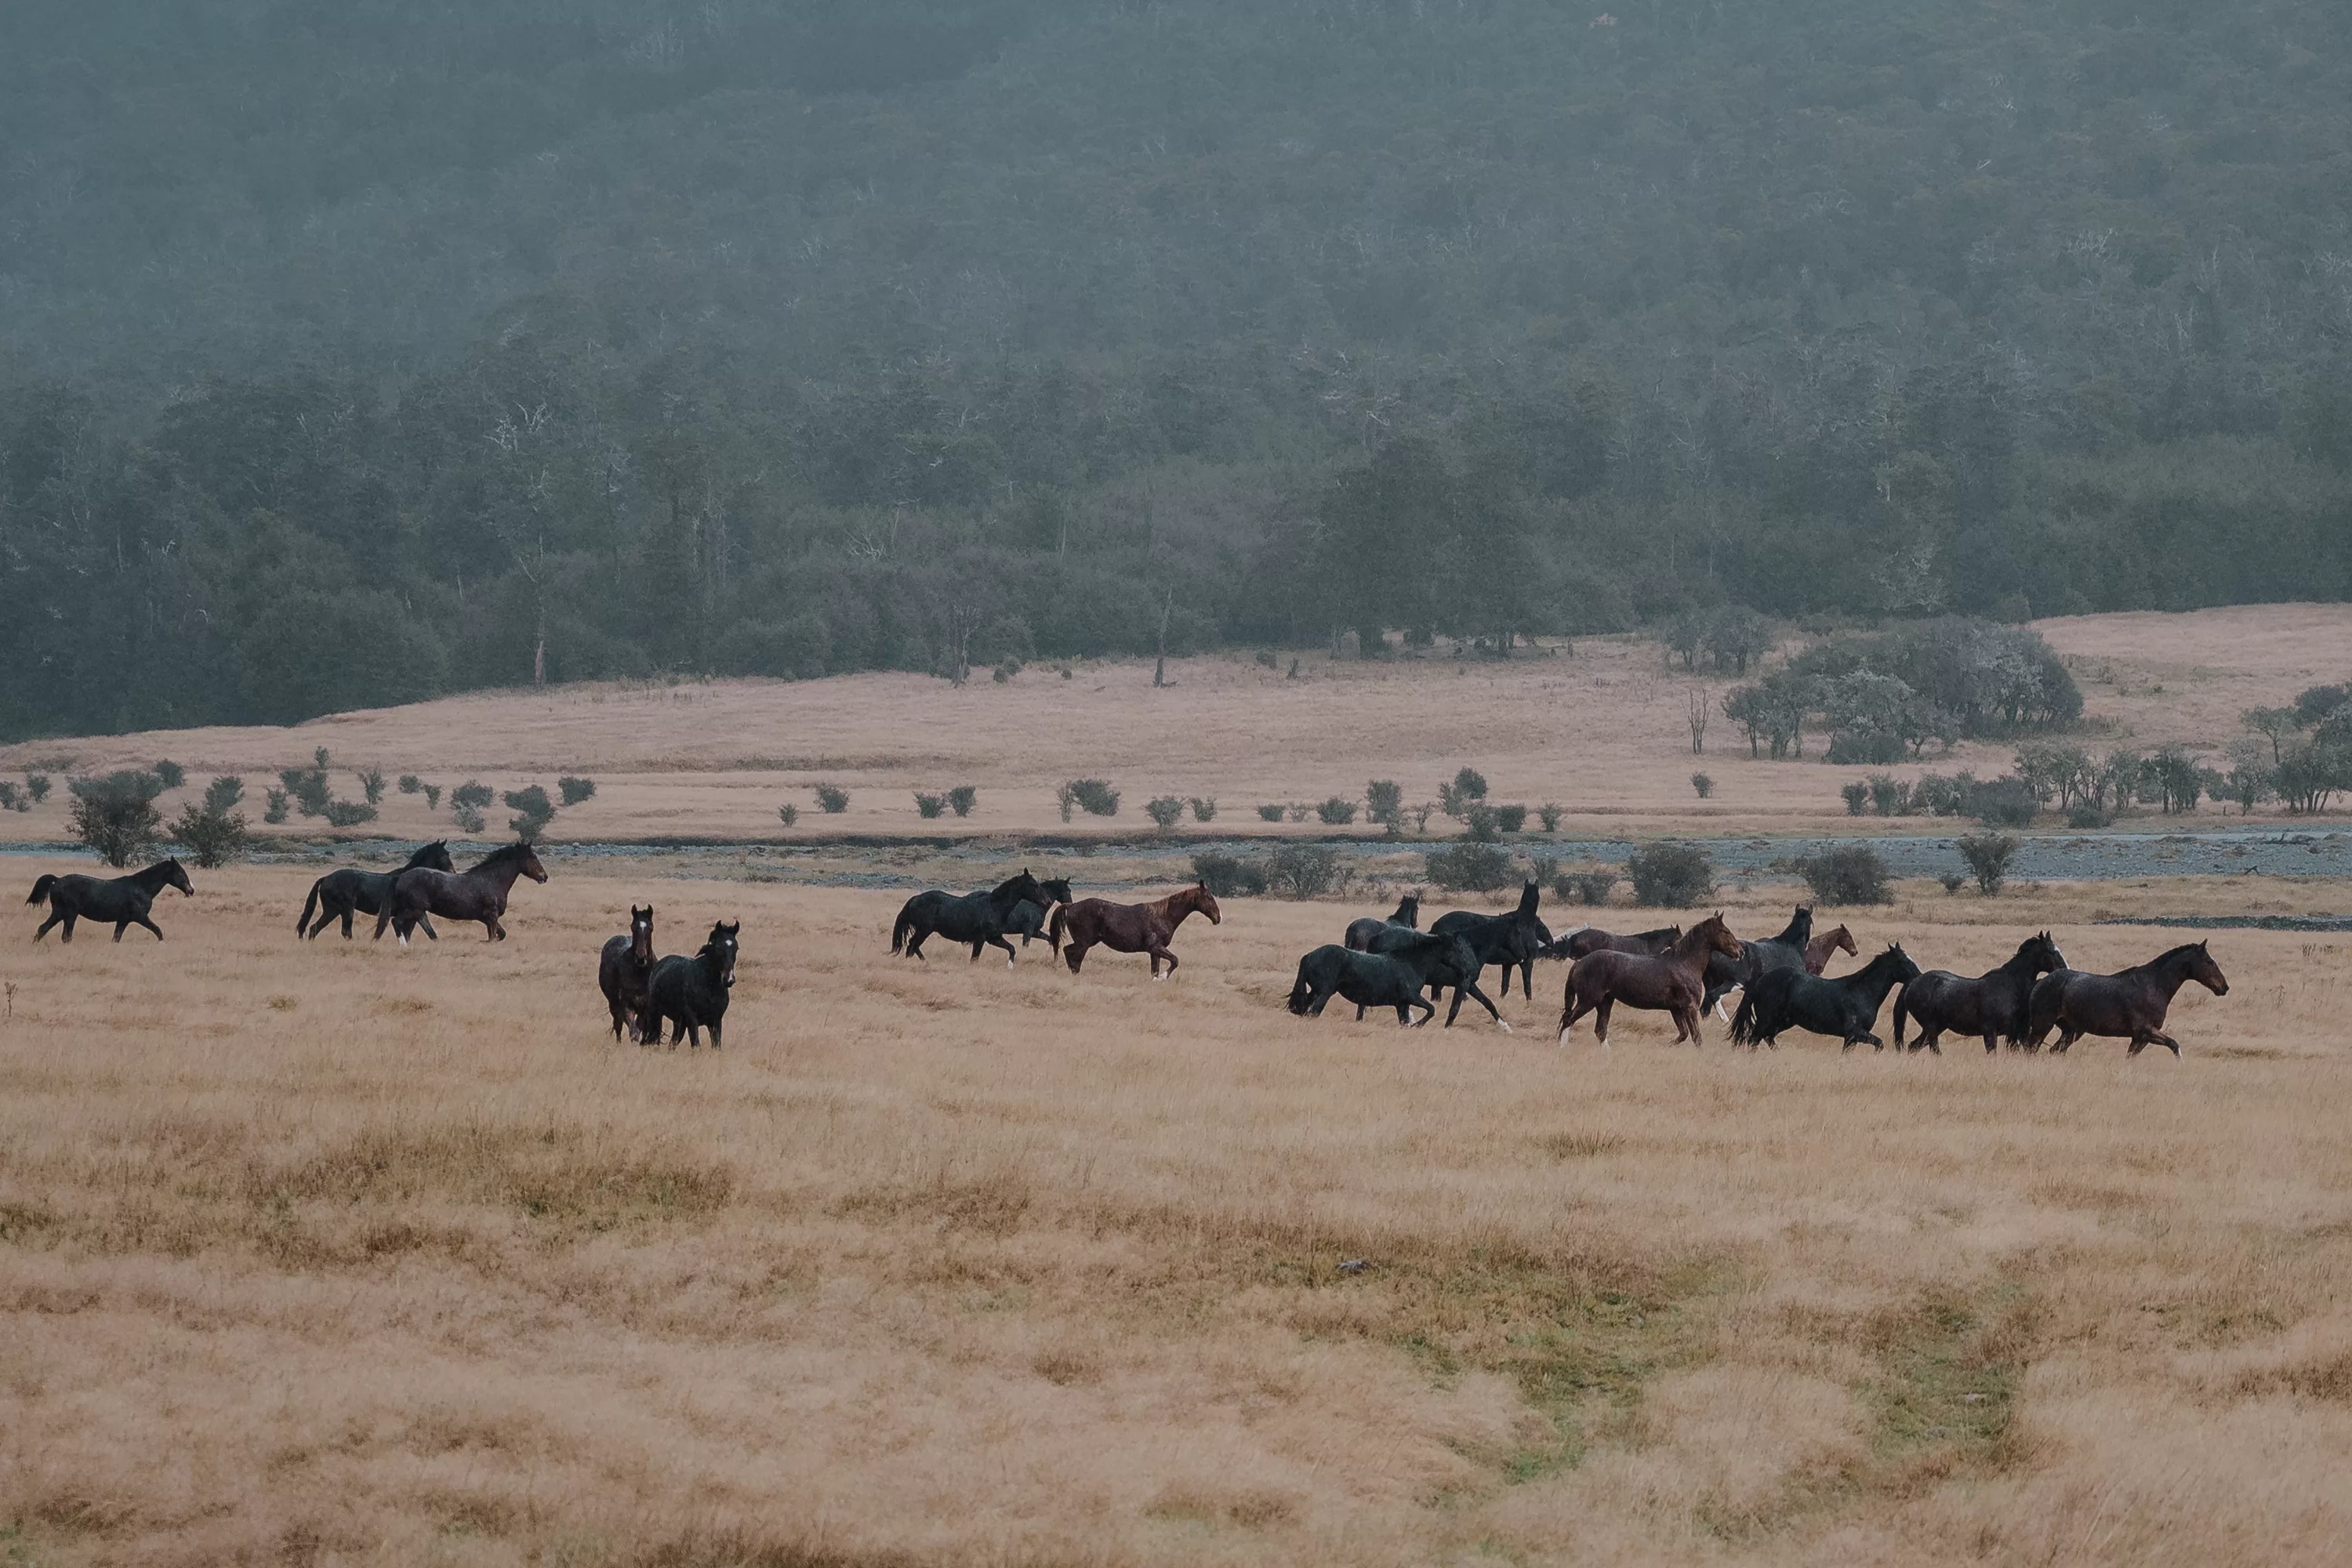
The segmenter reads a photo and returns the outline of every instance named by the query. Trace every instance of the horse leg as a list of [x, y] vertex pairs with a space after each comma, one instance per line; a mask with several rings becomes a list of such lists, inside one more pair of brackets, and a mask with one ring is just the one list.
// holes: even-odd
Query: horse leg
[[114, 922], [114, 934], [112, 940], [115, 943], [120, 943], [129, 922], [128, 919]]
[[61, 922], [65, 917], [54, 911], [37, 930], [34, 940], [37, 942], [42, 940], [48, 931]]
[[[1075, 936], [1067, 940], [1063, 951], [1063, 956], [1070, 972], [1075, 975], [1080, 973], [1084, 955], [1089, 944], [1082, 945]], [[1321, 1001], [1316, 1004], [1314, 1011], [1318, 1016], [1321, 1009]]]
[[991, 945], [1000, 948], [1006, 953], [1008, 970], [1015, 966], [1016, 950], [1006, 941], [1001, 933], [994, 933], [984, 938], [982, 945]]
[[[354, 917], [356, 910], [356, 905], [346, 905], [341, 912], [341, 935], [348, 941], [353, 938]], [[317, 926], [310, 934], [314, 938], [331, 921], [331, 917], [323, 911]]]
[[[1511, 1032], [1508, 1024], [1500, 1018], [1499, 1012], [1494, 1002], [1480, 990], [1474, 980], [1456, 986], [1454, 1000], [1447, 1019], [1447, 1026], [1451, 1026], [1459, 1010], [1465, 993], [1486, 1009], [1494, 1022], [1507, 1034]], [[1509, 971], [1507, 966], [1506, 970], [1507, 983]]]
[[1162, 978], [1158, 972], [1158, 964], [1163, 958], [1168, 967], [1164, 978], [1172, 979], [1179, 963], [1175, 954], [1163, 944], [1151, 951], [1155, 978]]
[[2158, 1031], [2152, 1037], [2155, 1043], [2167, 1047], [2178, 1059], [2180, 1055], [2180, 1047], [2178, 1041], [2168, 1034]]
[[78, 911], [71, 911], [65, 914], [60, 934], [62, 942], [68, 944], [72, 942], [77, 925], [80, 917]]
[[1412, 1005], [1420, 1005], [1423, 1010], [1423, 1016], [1416, 1022], [1406, 1026], [1423, 1026], [1435, 1016], [1435, 1008], [1416, 992], [1405, 1005], [1399, 1007], [1402, 1024], [1408, 1016], [1407, 1009]]
[[715, 1053], [721, 1048], [721, 1021], [714, 1018], [709, 1026], [710, 1039], [710, 1047]]
[[1564, 1047], [1575, 1023], [1590, 1009], [1583, 997], [1571, 995], [1565, 1001], [1559, 1036], [1559, 1043]]
[[132, 917], [133, 922], [148, 930], [154, 934], [159, 941], [163, 940], [163, 933], [148, 916], [142, 914]]
[[1610, 1048], [1609, 1037], [1609, 1025], [1614, 1001], [1614, 997], [1603, 997], [1593, 1010], [1598, 1042], [1605, 1049]]

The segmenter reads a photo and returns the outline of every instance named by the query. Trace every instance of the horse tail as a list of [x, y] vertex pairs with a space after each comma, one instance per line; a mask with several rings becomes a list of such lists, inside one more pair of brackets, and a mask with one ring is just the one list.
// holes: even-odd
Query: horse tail
[[1733, 1018], [1731, 1035], [1734, 1043], [1755, 1044], [1756, 1007], [1756, 988], [1752, 986], [1743, 987], [1742, 1001]]
[[47, 897], [58, 880], [55, 874], [44, 874], [36, 882], [27, 900], [27, 904], [37, 904]]
[[1051, 951], [1057, 955], [1061, 952], [1065, 929], [1065, 916], [1071, 906], [1067, 904], [1056, 904], [1053, 910], [1049, 920], [1046, 932]]
[[302, 935], [306, 931], [319, 900], [320, 888], [324, 881], [323, 877], [313, 883], [297, 923], [297, 935]]
[[913, 934], [917, 924], [912, 912], [914, 900], [909, 900], [907, 905], [903, 906], [893, 927], [890, 951], [893, 955], [902, 955], [907, 942]]
[[1894, 1005], [1893, 1016], [1894, 1045], [1899, 1049], [1905, 1046], [1905, 1030], [1906, 1020], [1907, 987], [1898, 993]]

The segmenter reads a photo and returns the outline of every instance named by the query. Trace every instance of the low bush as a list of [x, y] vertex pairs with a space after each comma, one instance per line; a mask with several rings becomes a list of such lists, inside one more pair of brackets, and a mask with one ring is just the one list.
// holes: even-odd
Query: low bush
[[1713, 890], [1714, 869], [1709, 856], [1696, 847], [1679, 843], [1659, 843], [1640, 847], [1628, 858], [1627, 874], [1633, 882], [1637, 901], [1646, 907], [1693, 908], [1705, 900]]
[[26, 775], [26, 789], [33, 802], [37, 805], [45, 801], [51, 790], [51, 779], [47, 773], [32, 773]]
[[1993, 897], [1999, 894], [2019, 846], [2018, 840], [2011, 836], [1995, 833], [1960, 837], [1955, 845], [1983, 896]]
[[215, 811], [192, 802], [184, 806], [172, 829], [171, 837], [188, 851], [200, 868], [216, 868], [243, 851], [248, 837], [248, 823], [243, 815], [226, 810]]
[[381, 803], [386, 785], [386, 779], [380, 768], [372, 766], [360, 772], [356, 775], [361, 784], [363, 797], [367, 804], [373, 806]]
[[486, 829], [486, 819], [480, 809], [470, 806], [457, 806], [453, 809], [453, 821], [464, 832], [469, 835], [478, 835]]
[[497, 797], [491, 787], [473, 779], [469, 779], [450, 792], [453, 809], [480, 809], [488, 806]]
[[442, 789], [438, 784], [425, 784], [422, 788], [429, 810], [437, 810]]
[[590, 778], [566, 775], [559, 778], [558, 784], [562, 805], [567, 807], [576, 805], [593, 797], [596, 792], [596, 784]]
[[1269, 884], [1266, 868], [1261, 863], [1217, 851], [1205, 851], [1193, 857], [1191, 863], [1196, 878], [1213, 895], [1220, 898], [1237, 896], [1262, 896], [1267, 892]]
[[1861, 781], [1851, 781], [1841, 786], [1841, 792], [1849, 816], [1864, 816], [1870, 803], [1870, 790], [1868, 784]]
[[1435, 886], [1449, 890], [1490, 891], [1507, 885], [1513, 875], [1508, 854], [1496, 844], [1466, 839], [1425, 854], [1426, 879]]
[[1495, 805], [1493, 809], [1496, 826], [1500, 832], [1507, 834], [1517, 834], [1525, 829], [1528, 809], [1524, 805], [1513, 804]]
[[240, 775], [215, 776], [207, 787], [204, 798], [204, 810], [214, 815], [226, 815], [242, 801], [244, 794], [244, 781]]
[[967, 784], [951, 787], [947, 793], [948, 803], [954, 815], [960, 818], [969, 816], [976, 805], [977, 795], [976, 786]]
[[1969, 881], [1969, 876], [1963, 872], [1948, 871], [1939, 874], [1937, 879], [1947, 895], [1956, 895]]
[[1171, 830], [1178, 825], [1184, 810], [1184, 802], [1181, 797], [1165, 795], [1153, 798], [1147, 802], [1145, 810], [1156, 826], [1162, 830]]
[[1259, 818], [1263, 821], [1270, 823], [1280, 823], [1284, 818], [1286, 808], [1282, 804], [1262, 804], [1256, 808]]
[[330, 826], [340, 828], [355, 826], [375, 819], [378, 814], [377, 807], [360, 802], [330, 800], [320, 815]]
[[1119, 809], [1121, 794], [1102, 779], [1078, 779], [1070, 781], [1063, 787], [1067, 794], [1064, 810], [1066, 821], [1068, 806], [1074, 805], [1089, 815], [1107, 817], [1115, 816]]
[[2032, 824], [2041, 805], [2032, 789], [2021, 780], [2007, 777], [1978, 784], [1969, 796], [1968, 813], [1986, 825], [1995, 826], [2024, 826]]
[[1703, 800], [1710, 798], [1714, 788], [1714, 782], [1710, 775], [1703, 772], [1697, 772], [1690, 775], [1690, 782], [1698, 798]]
[[1866, 845], [1847, 845], [1798, 861], [1798, 868], [1818, 903], [1828, 905], [1875, 905], [1891, 901], [1887, 869], [1881, 857]]
[[916, 792], [913, 796], [919, 816], [926, 820], [938, 818], [943, 815], [947, 806], [945, 795]]
[[1556, 833], [1559, 829], [1564, 810], [1559, 804], [1548, 802], [1538, 807], [1538, 816], [1544, 833]]
[[1963, 772], [1956, 775], [1925, 774], [1910, 788], [1910, 812], [1916, 815], [1958, 816], [1966, 809], [1976, 781], [1971, 773]]
[[322, 767], [281, 770], [279, 776], [285, 793], [299, 814], [306, 816], [322, 816], [332, 799], [326, 773]]
[[164, 790], [176, 790], [182, 787], [185, 780], [184, 771], [181, 765], [172, 760], [158, 760], [152, 765], [152, 772], [161, 781]]
[[396, 785], [398, 792], [404, 795], [415, 795], [421, 792], [423, 785], [420, 776], [414, 773], [404, 773], [398, 776]]
[[1195, 822], [1207, 823], [1213, 821], [1217, 811], [1217, 801], [1213, 797], [1191, 797], [1188, 803]]
[[289, 806], [289, 796], [282, 788], [267, 788], [266, 792], [264, 819], [265, 823], [272, 825], [283, 824], [288, 818]]
[[2067, 813], [2066, 823], [2069, 827], [2079, 829], [2100, 829], [2111, 826], [2115, 819], [2112, 813], [2098, 804], [2090, 802], [2079, 802]]
[[0, 781], [0, 808], [19, 812], [30, 811], [29, 802], [14, 781]]
[[797, 805], [788, 803], [779, 806], [779, 817], [783, 826], [789, 827], [795, 826], [799, 816]]
[[542, 786], [535, 784], [520, 790], [506, 792], [502, 798], [508, 808], [516, 814], [509, 821], [509, 826], [526, 843], [536, 842], [555, 814], [556, 807]]
[[1498, 815], [1495, 808], [1483, 805], [1465, 805], [1461, 815], [1465, 826], [1465, 836], [1469, 841], [1488, 844], [1496, 842], [1500, 836], [1500, 823]]
[[1276, 848], [1266, 863], [1266, 877], [1270, 889], [1296, 900], [1314, 898], [1332, 889], [1341, 880], [1338, 851], [1328, 847], [1307, 844], [1286, 844]]
[[1315, 808], [1318, 817], [1324, 824], [1334, 826], [1353, 824], [1358, 809], [1358, 802], [1334, 795], [1328, 797]]
[[1571, 899], [1587, 906], [1599, 906], [1604, 904], [1620, 874], [1612, 870], [1598, 869], [1563, 874], [1555, 883], [1555, 895], [1565, 901]]
[[847, 790], [828, 783], [820, 783], [814, 786], [815, 798], [821, 810], [827, 814], [840, 814], [845, 811], [851, 798]]
[[1913, 790], [1905, 782], [1889, 774], [1880, 773], [1871, 775], [1867, 782], [1871, 808], [1879, 816], [1891, 816], [1910, 814], [1913, 803]]
[[1440, 785], [1440, 805], [1446, 815], [1461, 818], [1466, 806], [1484, 800], [1487, 793], [1487, 780], [1474, 769], [1465, 766], [1459, 770], [1453, 780]]
[[1845, 731], [1832, 736], [1827, 748], [1826, 761], [1838, 764], [1886, 764], [1903, 762], [1906, 754], [1906, 744], [1899, 734], [1882, 731]]

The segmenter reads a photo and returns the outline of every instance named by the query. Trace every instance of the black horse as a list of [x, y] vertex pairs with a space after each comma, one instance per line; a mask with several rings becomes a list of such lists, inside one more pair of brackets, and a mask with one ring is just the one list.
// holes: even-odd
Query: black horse
[[691, 1048], [699, 1048], [701, 1028], [709, 1028], [712, 1050], [720, 1049], [723, 1020], [734, 979], [740, 921], [731, 924], [715, 922], [709, 939], [695, 957], [674, 955], [663, 958], [655, 965], [648, 983], [647, 999], [640, 1018], [640, 1040], [645, 1045], [659, 1044], [665, 1022], [673, 1026], [669, 1042], [673, 1049], [680, 1037], [686, 1037]]
[[1732, 989], [1751, 987], [1764, 973], [1790, 968], [1803, 970], [1805, 950], [1811, 937], [1812, 910], [1798, 906], [1785, 930], [1774, 938], [1743, 942], [1741, 957], [1736, 960], [1718, 953], [1710, 957], [1705, 974], [1706, 988], [1700, 1012], [1720, 1011], [1723, 997]]
[[[486, 941], [503, 941], [508, 936], [502, 920], [513, 882], [522, 875], [542, 884], [549, 877], [530, 844], [520, 841], [495, 849], [465, 872], [452, 873], [419, 867], [397, 873], [379, 914], [373, 939], [380, 940], [388, 925], [394, 929], [403, 946], [429, 913], [451, 919], [480, 921], [486, 928]], [[422, 924], [429, 938], [438, 940], [429, 924]]]
[[1044, 901], [1024, 900], [1016, 908], [1005, 930], [1005, 935], [1020, 934], [1024, 948], [1034, 940], [1045, 937], [1052, 905], [1072, 903], [1074, 895], [1067, 879], [1040, 879], [1039, 885], [1045, 896]]
[[1747, 987], [1732, 1024], [1734, 1043], [1777, 1045], [1777, 1036], [1791, 1026], [1839, 1038], [1844, 1050], [1864, 1041], [1883, 1049], [1883, 1043], [1874, 1032], [1877, 1013], [1893, 987], [1919, 978], [1917, 964], [1895, 943], [1857, 972], [1830, 980], [1807, 974], [1801, 967], [1769, 970]]
[[[373, 872], [343, 867], [314, 881], [297, 925], [297, 934], [312, 940], [339, 917], [345, 940], [352, 939], [354, 914], [378, 915], [399, 872], [421, 867], [448, 873], [455, 868], [445, 840], [422, 845], [397, 871]], [[429, 937], [438, 940], [427, 915], [419, 918]], [[310, 923], [314, 910], [318, 911], [315, 924]]]
[[1395, 911], [1386, 918], [1363, 917], [1350, 922], [1344, 934], [1344, 945], [1353, 951], [1370, 951], [1371, 938], [1385, 927], [1401, 927], [1407, 930], [1416, 930], [1418, 925], [1419, 896], [1409, 893], [1402, 897]]
[[1495, 1004], [1477, 985], [1483, 966], [1471, 944], [1460, 935], [1437, 931], [1421, 932], [1391, 924], [1374, 933], [1367, 952], [1400, 962], [1421, 976], [1423, 984], [1435, 997], [1442, 997], [1447, 987], [1454, 992], [1445, 1020], [1447, 1027], [1454, 1023], [1465, 995], [1477, 1001], [1506, 1033], [1511, 1032], [1508, 1024], [1501, 1019]]
[[1007, 952], [1008, 968], [1014, 963], [1014, 950], [1005, 939], [1023, 903], [1043, 904], [1049, 899], [1044, 885], [1026, 869], [988, 891], [960, 895], [929, 889], [908, 900], [894, 923], [890, 952], [922, 959], [921, 943], [934, 933], [971, 946], [971, 959], [976, 961], [985, 946], [994, 945]]
[[2023, 942], [2011, 960], [1984, 975], [1970, 979], [1942, 971], [1927, 972], [1905, 986], [1894, 1010], [1894, 1043], [1904, 1047], [1906, 1016], [1918, 1024], [1919, 1033], [1910, 1050], [1925, 1047], [1940, 1055], [1939, 1037], [1946, 1030], [1983, 1039], [1988, 1054], [1996, 1050], [2000, 1041], [2021, 1047], [2027, 1036], [2030, 1000], [2038, 976], [2068, 968], [2065, 958], [2047, 931]]
[[650, 906], [641, 910], [631, 905], [629, 932], [609, 938], [600, 953], [599, 983], [610, 1010], [614, 1040], [617, 1045], [625, 1024], [633, 1039], [641, 1035], [641, 1016], [646, 1008], [650, 975], [656, 961], [653, 942], [654, 910]]
[[1410, 1009], [1421, 1008], [1423, 1025], [1436, 1013], [1433, 1005], [1423, 994], [1423, 978], [1417, 971], [1396, 959], [1383, 955], [1356, 952], [1338, 944], [1327, 944], [1315, 949], [1300, 960], [1295, 984], [1286, 1003], [1289, 1011], [1300, 1016], [1319, 1016], [1333, 993], [1358, 1005], [1360, 1021], [1366, 1007], [1394, 1006], [1401, 1025], [1414, 1024]]
[[63, 924], [61, 941], [70, 944], [78, 920], [114, 923], [114, 942], [120, 942], [128, 925], [138, 924], [162, 939], [163, 933], [148, 916], [155, 897], [164, 887], [175, 887], [184, 895], [193, 896], [193, 889], [179, 861], [172, 857], [125, 877], [103, 879], [79, 874], [45, 874], [37, 880], [26, 901], [30, 905], [47, 900], [52, 912], [36, 931], [34, 941], [39, 942], [54, 925]]
[[1551, 933], [1536, 914], [1541, 893], [1536, 881], [1526, 882], [1517, 909], [1502, 915], [1483, 915], [1469, 911], [1452, 911], [1438, 918], [1430, 928], [1433, 933], [1457, 936], [1467, 942], [1482, 965], [1499, 964], [1504, 972], [1502, 993], [1507, 1000], [1513, 968], [1519, 970], [1523, 993], [1531, 1001], [1532, 963], [1536, 957], [1549, 955], [1553, 946]]

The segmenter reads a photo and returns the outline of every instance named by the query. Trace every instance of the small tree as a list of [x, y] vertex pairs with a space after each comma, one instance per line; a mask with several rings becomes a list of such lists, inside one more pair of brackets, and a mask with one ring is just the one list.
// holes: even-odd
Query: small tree
[[977, 795], [976, 786], [966, 784], [951, 787], [947, 793], [948, 805], [958, 818], [968, 817], [976, 805]]
[[182, 787], [185, 779], [184, 770], [176, 762], [169, 760], [158, 760], [153, 763], [152, 771], [161, 782], [164, 790], [176, 790]]
[[779, 819], [784, 826], [789, 827], [795, 826], [799, 816], [797, 805], [787, 803], [779, 807]]
[[814, 786], [815, 798], [820, 808], [824, 814], [835, 815], [845, 813], [851, 798], [847, 790], [828, 783], [820, 783]]
[[1171, 795], [1150, 798], [1146, 806], [1147, 813], [1157, 827], [1164, 831], [1173, 829], [1181, 820], [1184, 808], [1183, 799]]
[[1270, 857], [1265, 868], [1270, 888], [1295, 900], [1317, 898], [1332, 888], [1339, 876], [1339, 858], [1337, 850], [1321, 845], [1284, 844]]
[[1482, 804], [1465, 805], [1460, 815], [1465, 825], [1465, 837], [1470, 841], [1489, 844], [1498, 841], [1500, 835], [1499, 818], [1496, 809]]
[[274, 825], [283, 824], [289, 818], [289, 798], [287, 792], [280, 788], [266, 788], [264, 821], [268, 824]]
[[517, 814], [509, 820], [509, 826], [525, 843], [535, 843], [551, 822], [557, 810], [543, 786], [534, 784], [520, 790], [506, 792], [502, 798], [508, 808]]
[[565, 775], [559, 778], [559, 791], [562, 805], [567, 807], [576, 805], [594, 796], [597, 787], [593, 780], [583, 777]]
[[364, 800], [371, 806], [380, 805], [386, 787], [386, 778], [380, 768], [372, 766], [358, 773], [357, 776], [362, 787]]
[[1355, 801], [1334, 795], [1328, 798], [1315, 808], [1318, 817], [1324, 824], [1334, 826], [1351, 824], [1355, 818], [1359, 805]]
[[1847, 845], [1801, 860], [1798, 867], [1818, 902], [1830, 905], [1875, 905], [1891, 901], [1886, 866], [1875, 851], [1864, 845]]
[[947, 805], [945, 795], [919, 792], [913, 796], [919, 816], [926, 820], [939, 818], [945, 812]]
[[1698, 798], [1704, 800], [1711, 797], [1715, 783], [1708, 774], [1703, 772], [1696, 772], [1690, 777], [1690, 782]]
[[225, 815], [241, 803], [244, 794], [244, 783], [241, 775], [215, 776], [205, 790], [203, 803], [205, 811], [216, 815]]
[[1538, 807], [1538, 816], [1543, 831], [1548, 834], [1555, 833], [1559, 830], [1564, 809], [1556, 803], [1547, 802]]
[[1703, 689], [1694, 687], [1686, 692], [1686, 722], [1691, 737], [1693, 754], [1703, 754], [1705, 736], [1712, 709], [1707, 694]]
[[188, 850], [200, 868], [216, 868], [242, 852], [248, 837], [248, 824], [244, 815], [226, 810], [211, 810], [209, 795], [206, 804], [186, 803], [172, 828], [172, 838]]
[[1459, 770], [1453, 780], [1440, 785], [1440, 804], [1445, 814], [1458, 818], [1462, 816], [1466, 807], [1486, 798], [1488, 787], [1486, 778], [1471, 767], [1465, 766]]
[[1993, 833], [1962, 837], [1956, 841], [1956, 847], [1975, 879], [1982, 895], [1990, 898], [1999, 894], [2019, 846], [2017, 838], [2005, 834]]
[[1391, 780], [1373, 780], [1367, 784], [1366, 795], [1369, 821], [1384, 825], [1400, 826], [1403, 809], [1401, 785]]
[[1864, 816], [1870, 802], [1871, 793], [1869, 785], [1863, 781], [1851, 781], [1841, 786], [1841, 794], [1844, 801], [1848, 815], [1858, 817]]
[[1638, 903], [1652, 907], [1691, 908], [1704, 900], [1712, 891], [1714, 870], [1709, 856], [1694, 845], [1667, 842], [1641, 847], [1629, 858], [1627, 874], [1633, 881]]
[[0, 808], [16, 812], [29, 811], [30, 805], [16, 784], [13, 780], [0, 781]]
[[38, 805], [45, 801], [51, 790], [51, 779], [47, 773], [31, 773], [26, 775], [26, 788], [34, 804]]
[[152, 773], [125, 770], [99, 778], [68, 781], [73, 800], [69, 822], [74, 834], [111, 866], [121, 868], [162, 839], [162, 818], [152, 803], [163, 789], [161, 778]]
[[1261, 804], [1256, 809], [1260, 820], [1270, 823], [1280, 823], [1284, 818], [1286, 808], [1283, 804]]
[[2303, 727], [2293, 707], [2251, 709], [2243, 713], [2242, 720], [2246, 726], [2268, 741], [2271, 752], [2271, 764], [2274, 768], [2283, 763], [2284, 742]]
[[1504, 834], [1517, 834], [1524, 830], [1528, 809], [1522, 804], [1496, 805], [1493, 809], [1497, 828]]
[[1190, 797], [1189, 806], [1196, 822], [1206, 823], [1213, 821], [1217, 811], [1217, 801], [1213, 797]]
[[1121, 797], [1120, 793], [1102, 779], [1088, 778], [1069, 781], [1066, 786], [1070, 799], [1080, 809], [1090, 815], [1108, 817], [1117, 816]]
[[437, 810], [442, 789], [438, 784], [425, 784], [422, 787], [429, 810]]
[[2011, 776], [1977, 784], [1971, 792], [1968, 810], [1981, 822], [1991, 826], [2025, 826], [2031, 825], [2040, 807], [2030, 786]]

